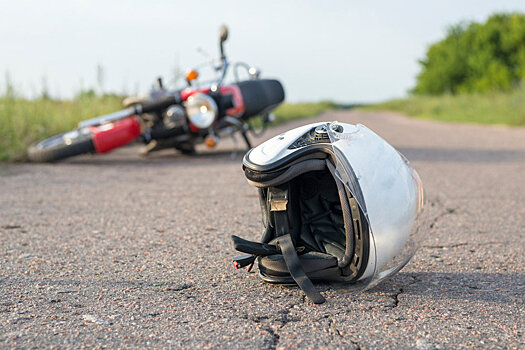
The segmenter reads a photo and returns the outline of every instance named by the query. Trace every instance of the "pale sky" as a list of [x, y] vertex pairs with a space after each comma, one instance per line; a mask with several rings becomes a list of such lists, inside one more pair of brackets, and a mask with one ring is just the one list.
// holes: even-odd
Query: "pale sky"
[[378, 101], [403, 96], [415, 83], [415, 78], [420, 68], [417, 60], [423, 58], [428, 45], [444, 37], [447, 27], [463, 20], [483, 21], [492, 13], [502, 11], [525, 11], [525, 0], [436, 0], [318, 1], [232, 1], [226, 0], [202, 1], [70, 0], [42, 1], [0, 0], [0, 93], [5, 92], [5, 72], [9, 74], [17, 90], [30, 97], [40, 93], [44, 78], [53, 97], [71, 97], [81, 89], [96, 86], [96, 67], [100, 64], [104, 70], [104, 90], [110, 92], [147, 92], [158, 75], [169, 78], [177, 65], [185, 69], [204, 61], [204, 56], [196, 51], [200, 47], [213, 56], [217, 55], [218, 28], [224, 23], [230, 28], [230, 37], [225, 46], [231, 61], [245, 61], [262, 69], [263, 76], [280, 78], [285, 87], [289, 102], [329, 99], [345, 103]]

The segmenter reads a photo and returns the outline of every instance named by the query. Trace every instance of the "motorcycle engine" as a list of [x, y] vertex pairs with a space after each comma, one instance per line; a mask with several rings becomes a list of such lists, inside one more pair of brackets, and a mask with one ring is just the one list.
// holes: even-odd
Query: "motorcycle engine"
[[163, 114], [163, 120], [165, 127], [169, 129], [186, 125], [186, 119], [185, 112], [184, 108], [178, 105], [171, 105]]

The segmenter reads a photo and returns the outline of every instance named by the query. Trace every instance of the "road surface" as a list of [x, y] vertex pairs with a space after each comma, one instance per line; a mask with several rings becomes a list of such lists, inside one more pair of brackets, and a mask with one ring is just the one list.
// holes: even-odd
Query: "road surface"
[[[232, 233], [256, 240], [261, 228], [256, 190], [247, 184], [241, 169], [242, 150], [233, 155], [230, 151], [236, 144], [223, 141], [220, 148], [192, 158], [167, 150], [143, 159], [134, 145], [103, 156], [84, 156], [56, 164], [23, 164], [0, 167], [0, 347], [5, 348], [234, 348], [282, 349], [287, 348], [386, 348], [445, 349], [468, 348], [524, 348], [525, 290], [525, 128], [460, 125], [410, 119], [396, 114], [341, 111], [324, 114], [313, 121], [328, 120], [365, 124], [389, 141], [410, 159], [423, 179], [434, 220], [422, 248], [399, 274], [373, 289], [357, 295], [341, 293], [327, 285], [319, 285], [328, 302], [318, 306], [307, 301], [300, 290], [262, 283], [255, 275], [233, 269], [231, 258], [236, 255], [229, 238]], [[268, 130], [266, 138], [307, 122], [301, 121]]]

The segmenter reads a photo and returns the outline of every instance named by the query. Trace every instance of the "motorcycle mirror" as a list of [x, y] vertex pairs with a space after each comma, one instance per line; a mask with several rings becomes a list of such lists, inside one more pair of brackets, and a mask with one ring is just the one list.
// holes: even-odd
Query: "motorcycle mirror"
[[228, 38], [228, 29], [226, 25], [222, 25], [220, 28], [220, 39], [221, 43], [225, 42]]

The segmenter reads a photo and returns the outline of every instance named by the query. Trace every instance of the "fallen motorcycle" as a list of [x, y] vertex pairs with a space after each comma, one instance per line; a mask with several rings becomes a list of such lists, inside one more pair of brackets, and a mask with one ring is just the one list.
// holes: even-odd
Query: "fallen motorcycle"
[[[173, 148], [185, 154], [195, 154], [195, 145], [204, 143], [207, 147], [214, 147], [221, 138], [238, 134], [242, 135], [248, 149], [252, 147], [248, 133], [261, 133], [274, 117], [269, 113], [284, 100], [284, 88], [278, 80], [270, 79], [261, 79], [259, 70], [242, 62], [230, 63], [225, 54], [223, 45], [228, 36], [228, 29], [221, 26], [219, 45], [220, 57], [213, 67], [219, 78], [205, 84], [199, 83], [199, 72], [195, 69], [188, 71], [186, 75], [187, 88], [167, 91], [159, 77], [157, 88], [144, 98], [128, 98], [124, 100], [125, 109], [106, 115], [80, 122], [78, 128], [46, 139], [29, 147], [28, 152], [29, 160], [37, 162], [51, 162], [86, 153], [105, 153], [136, 140], [142, 141], [146, 145], [142, 151], [143, 156], [159, 149]], [[223, 83], [231, 64], [236, 81], [230, 84]], [[261, 129], [255, 130], [250, 121], [257, 117], [261, 118]], [[239, 69], [247, 69], [248, 79], [239, 80]]]

